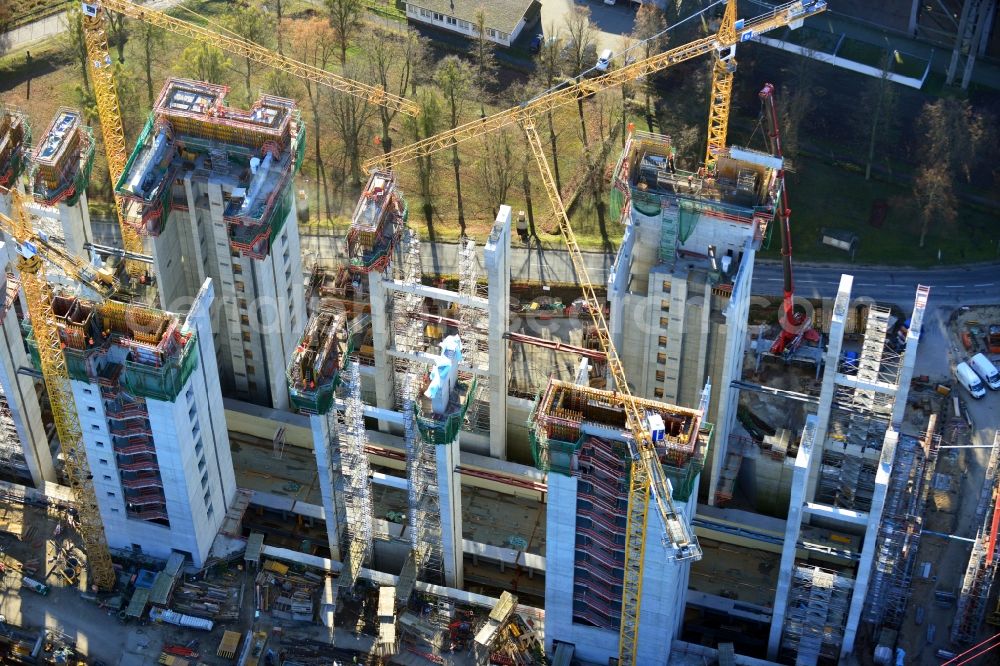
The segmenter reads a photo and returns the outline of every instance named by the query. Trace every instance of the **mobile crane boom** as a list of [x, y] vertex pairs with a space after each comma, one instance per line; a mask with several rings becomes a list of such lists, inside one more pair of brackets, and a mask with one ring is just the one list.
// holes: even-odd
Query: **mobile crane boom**
[[767, 83], [759, 93], [763, 106], [763, 111], [769, 124], [767, 139], [771, 154], [781, 160], [777, 175], [781, 198], [774, 208], [780, 234], [783, 275], [782, 327], [780, 333], [773, 343], [770, 350], [771, 354], [780, 355], [787, 350], [792, 351], [805, 334], [809, 333], [809, 321], [804, 314], [796, 312], [794, 308], [794, 284], [792, 264], [792, 249], [790, 223], [790, 210], [784, 176], [784, 163], [780, 137], [780, 124], [775, 101], [775, 89], [773, 84]]

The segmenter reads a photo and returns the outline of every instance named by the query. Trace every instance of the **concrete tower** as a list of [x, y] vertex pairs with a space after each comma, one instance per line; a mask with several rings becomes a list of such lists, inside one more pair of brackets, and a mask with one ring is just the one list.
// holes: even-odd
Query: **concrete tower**
[[635, 131], [630, 135], [613, 175], [612, 205], [618, 209], [626, 232], [608, 282], [612, 339], [620, 353], [635, 394], [682, 405], [696, 405], [702, 388], [709, 379], [713, 387], [711, 412], [705, 417], [718, 425], [719, 431], [710, 459], [710, 503], [715, 498], [721, 461], [725, 459], [725, 440], [736, 415], [737, 392], [729, 386], [739, 378], [747, 332], [751, 280], [756, 252], [771, 220], [780, 182], [775, 176], [780, 161], [764, 153], [734, 148], [719, 158], [714, 173], [684, 171], [674, 164], [674, 150], [668, 136]]
[[72, 297], [58, 296], [52, 301], [65, 351], [73, 391], [101, 515], [111, 549], [137, 550], [165, 560], [174, 551], [189, 557], [193, 565], [202, 567], [237, 492], [217, 372], [214, 361], [209, 313], [213, 296], [210, 280], [205, 282], [185, 319], [153, 309], [110, 302], [98, 304]]
[[31, 210], [39, 219], [41, 229], [53, 237], [62, 239], [63, 244], [70, 253], [82, 257], [87, 255], [83, 245], [93, 241], [86, 193], [94, 158], [95, 146], [91, 128], [84, 125], [79, 111], [64, 108], [59, 110], [47, 129], [38, 139], [31, 157], [29, 184], [34, 201]]
[[[548, 505], [546, 524], [545, 651], [553, 651], [553, 641], [573, 644], [578, 658], [595, 663], [607, 663], [618, 656], [624, 573], [624, 548], [627, 527], [630, 445], [623, 412], [612, 393], [551, 379], [532, 412], [532, 444], [537, 468], [548, 472]], [[664, 542], [664, 526], [651, 501], [646, 534], [639, 627], [639, 646], [636, 663], [666, 665], [671, 643], [680, 631], [691, 564], [673, 559], [671, 550]], [[712, 425], [703, 422], [707, 392], [697, 410], [639, 399], [641, 410], [661, 415], [666, 426], [663, 468], [672, 485], [674, 506], [688, 524], [695, 512], [700, 474], [710, 442]]]
[[304, 127], [294, 101], [264, 95], [246, 112], [225, 105], [226, 87], [172, 78], [165, 85], [119, 183], [116, 191], [134, 204], [134, 221], [141, 233], [153, 236], [154, 272], [162, 308], [185, 312], [205, 278], [211, 278], [219, 293], [212, 315], [215, 351], [224, 395], [280, 409], [289, 407], [285, 367], [306, 320], [299, 242], [293, 196], [294, 180], [305, 147]]

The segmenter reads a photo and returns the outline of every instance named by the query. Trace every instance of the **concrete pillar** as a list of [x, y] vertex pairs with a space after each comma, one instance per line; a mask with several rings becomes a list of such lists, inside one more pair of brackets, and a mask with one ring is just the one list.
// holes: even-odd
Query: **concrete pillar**
[[58, 206], [59, 219], [64, 235], [66, 249], [73, 254], [80, 257], [88, 256], [82, 245], [93, 242], [93, 237], [87, 200], [87, 196], [84, 191], [75, 205], [68, 206], [61, 202]]
[[929, 287], [918, 285], [913, 309], [910, 319], [910, 325], [907, 334], [905, 351], [901, 361], [901, 366], [897, 383], [898, 388], [895, 397], [890, 421], [893, 428], [899, 430], [901, 426], [905, 410], [909, 388], [913, 373], [926, 305], [929, 297]]
[[964, 91], [969, 86], [974, 65], [977, 57], [986, 43], [987, 31], [988, 24], [987, 19], [991, 16], [995, 2], [988, 2], [980, 0], [976, 9], [976, 22], [974, 31], [967, 47], [966, 61], [961, 83], [961, 87]]
[[[368, 274], [369, 284], [369, 299], [371, 307], [371, 325], [373, 340], [375, 371], [376, 407], [383, 409], [392, 410], [394, 406], [392, 360], [386, 352], [389, 348], [389, 325], [387, 292], [384, 281], [387, 276], [380, 273], [372, 272]], [[389, 422], [379, 419], [378, 427], [381, 432], [388, 432]]]
[[911, 9], [908, 24], [908, 34], [912, 37], [917, 37], [917, 27], [921, 0], [912, 0]]
[[974, 14], [974, 10], [973, 5], [978, 4], [979, 0], [965, 0], [963, 6], [956, 34], [955, 41], [952, 51], [951, 59], [946, 74], [946, 85], [953, 85], [960, 58], [963, 50], [963, 44], [968, 27], [968, 23], [970, 19], [970, 14]]
[[335, 446], [333, 439], [336, 435], [336, 411], [332, 408], [327, 414], [311, 415], [309, 419], [317, 467], [317, 476], [319, 484], [326, 523], [328, 544], [332, 560], [341, 561], [340, 540], [340, 526], [336, 478], [336, 465], [333, 458], [333, 453]]
[[812, 455], [816, 452], [817, 416], [811, 415], [807, 417], [794, 467], [790, 501], [774, 603], [768, 643], [768, 660], [776, 660], [779, 648], [793, 574], [797, 543], [801, 529], [802, 514]]
[[854, 643], [857, 633], [872, 571], [872, 566], [877, 548], [877, 536], [882, 519], [883, 511], [898, 440], [899, 433], [891, 428], [886, 433], [883, 443], [879, 464], [876, 471], [875, 486], [868, 523], [865, 532], [862, 551], [855, 578], [855, 582], [841, 648], [841, 663], [854, 652]]
[[835, 388], [835, 379], [839, 365], [853, 282], [853, 275], [842, 274], [831, 320], [827, 351], [824, 360], [825, 364], [817, 413], [816, 431], [818, 447], [809, 471], [809, 479], [806, 495], [806, 501], [812, 501], [815, 496], [819, 462], [822, 458], [821, 453], [829, 422]]
[[741, 379], [746, 346], [752, 277], [755, 258], [755, 252], [752, 241], [748, 241], [744, 250], [744, 256], [735, 278], [729, 303], [723, 314], [726, 319], [726, 353], [721, 377], [713, 378], [719, 390], [718, 405], [715, 416], [715, 434], [711, 454], [711, 468], [709, 481], [708, 504], [714, 506], [719, 474], [726, 457], [729, 439], [736, 421], [736, 414], [739, 398], [739, 391], [732, 387], [732, 382]]
[[[54, 483], [58, 481], [52, 460], [47, 434], [41, 418], [41, 409], [34, 380], [28, 376], [16, 374], [20, 367], [32, 368], [31, 361], [25, 348], [16, 312], [12, 308], [0, 311], [0, 333], [2, 340], [0, 347], [0, 382], [14, 422], [23, 454], [35, 487], [40, 488], [45, 481]], [[13, 244], [0, 242], [0, 257], [5, 265], [9, 267], [13, 265]], [[0, 295], [6, 299], [6, 289], [2, 289]]]
[[[488, 310], [489, 324], [488, 341], [489, 345], [490, 417], [494, 423], [507, 424], [507, 384], [509, 353], [508, 345], [503, 335], [509, 329], [510, 307], [510, 235], [511, 207], [502, 205], [484, 248], [484, 260], [487, 269], [489, 306]], [[506, 427], [490, 428], [490, 456], [502, 460], [507, 460]]]
[[442, 562], [446, 585], [453, 588], [462, 589], [464, 582], [461, 484], [457, 477], [460, 448], [456, 432], [455, 442], [435, 445], [435, 458], [436, 456], [440, 515], [441, 546]]

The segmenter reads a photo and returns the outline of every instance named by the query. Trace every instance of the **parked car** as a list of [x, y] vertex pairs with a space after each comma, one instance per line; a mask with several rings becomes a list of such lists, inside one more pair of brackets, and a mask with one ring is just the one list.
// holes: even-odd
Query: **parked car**
[[543, 34], [539, 33], [534, 36], [531, 41], [529, 45], [529, 51], [534, 54], [540, 52], [541, 48], [544, 43], [544, 38]]
[[611, 49], [606, 49], [601, 52], [596, 64], [596, 69], [601, 72], [607, 72], [610, 67], [611, 60], [613, 56], [613, 53]]

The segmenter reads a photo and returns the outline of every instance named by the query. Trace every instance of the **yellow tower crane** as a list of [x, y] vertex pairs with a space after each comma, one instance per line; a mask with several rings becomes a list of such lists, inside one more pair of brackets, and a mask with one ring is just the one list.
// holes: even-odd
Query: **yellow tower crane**
[[712, 73], [712, 86], [708, 125], [708, 137], [705, 161], [705, 167], [710, 168], [715, 164], [718, 154], [726, 148], [729, 115], [734, 77], [737, 64], [735, 58], [737, 38], [736, 0], [729, 0], [726, 5], [718, 32], [719, 45], [715, 48], [715, 57]]
[[[722, 34], [726, 21], [720, 27], [720, 33], [699, 39], [613, 70], [593, 78], [578, 78], [565, 87], [545, 93], [522, 104], [480, 119], [474, 120], [368, 160], [363, 165], [367, 172], [384, 169], [422, 157], [509, 126], [522, 125], [525, 121], [599, 92], [657, 73], [677, 64], [713, 52], [717, 53], [740, 42], [781, 27], [799, 27], [804, 20], [825, 10], [827, 4], [825, 0], [797, 0], [778, 6], [766, 13], [745, 21], [733, 21], [731, 34]], [[721, 97], [727, 116], [731, 91]], [[735, 18], [735, 0], [729, 0], [727, 9]]]
[[[590, 80], [578, 80], [572, 86], [543, 95], [525, 104], [461, 126], [380, 156], [366, 163], [366, 169], [384, 168], [441, 150], [462, 141], [517, 123], [525, 132], [562, 234], [596, 330], [602, 351], [606, 353], [608, 369], [626, 414], [626, 422], [632, 436], [621, 620], [619, 638], [618, 666], [634, 666], [637, 662], [638, 636], [649, 503], [651, 494], [664, 527], [664, 541], [674, 548], [674, 557], [679, 560], [698, 560], [702, 552], [695, 536], [673, 504], [669, 484], [658, 458], [644, 415], [629, 388], [623, 365], [612, 341], [602, 305], [597, 297], [533, 120], [536, 116], [590, 94], [660, 71], [674, 64], [714, 51], [721, 62], [731, 59], [726, 49], [763, 32], [787, 25], [799, 26], [804, 19], [826, 9], [823, 0], [791, 2], [745, 23], [735, 21], [735, 0], [730, 0], [718, 34], [667, 51]], [[732, 71], [727, 79], [720, 77], [713, 81], [713, 116], [728, 115], [732, 85]], [[725, 142], [726, 126], [724, 121], [710, 137]]]
[[[178, 19], [158, 10], [126, 0], [84, 0], [82, 4], [85, 41], [112, 185], [119, 181], [128, 159], [128, 152], [108, 42], [106, 12], [113, 11], [123, 15], [218, 48], [238, 56], [247, 58], [299, 78], [307, 79], [338, 91], [365, 99], [370, 103], [387, 107], [411, 116], [419, 114], [419, 108], [415, 103], [387, 92], [380, 87], [358, 82], [279, 54], [237, 36], [219, 33]], [[131, 254], [143, 254], [143, 244], [137, 229], [129, 223], [124, 201], [115, 193], [116, 209], [125, 252]], [[140, 263], [126, 258], [128, 274], [136, 278], [143, 270]]]
[[52, 291], [47, 281], [43, 257], [54, 262], [70, 276], [88, 283], [100, 293], [108, 294], [113, 286], [87, 276], [88, 265], [63, 252], [50, 252], [45, 238], [36, 234], [24, 201], [25, 196], [13, 187], [9, 190], [12, 204], [10, 217], [0, 214], [0, 228], [19, 245], [18, 271], [40, 358], [42, 373], [63, 455], [65, 473], [75, 496], [80, 533], [84, 543], [93, 584], [104, 590], [113, 589], [116, 578], [97, 503], [65, 360], [57, 327], [52, 310]]

